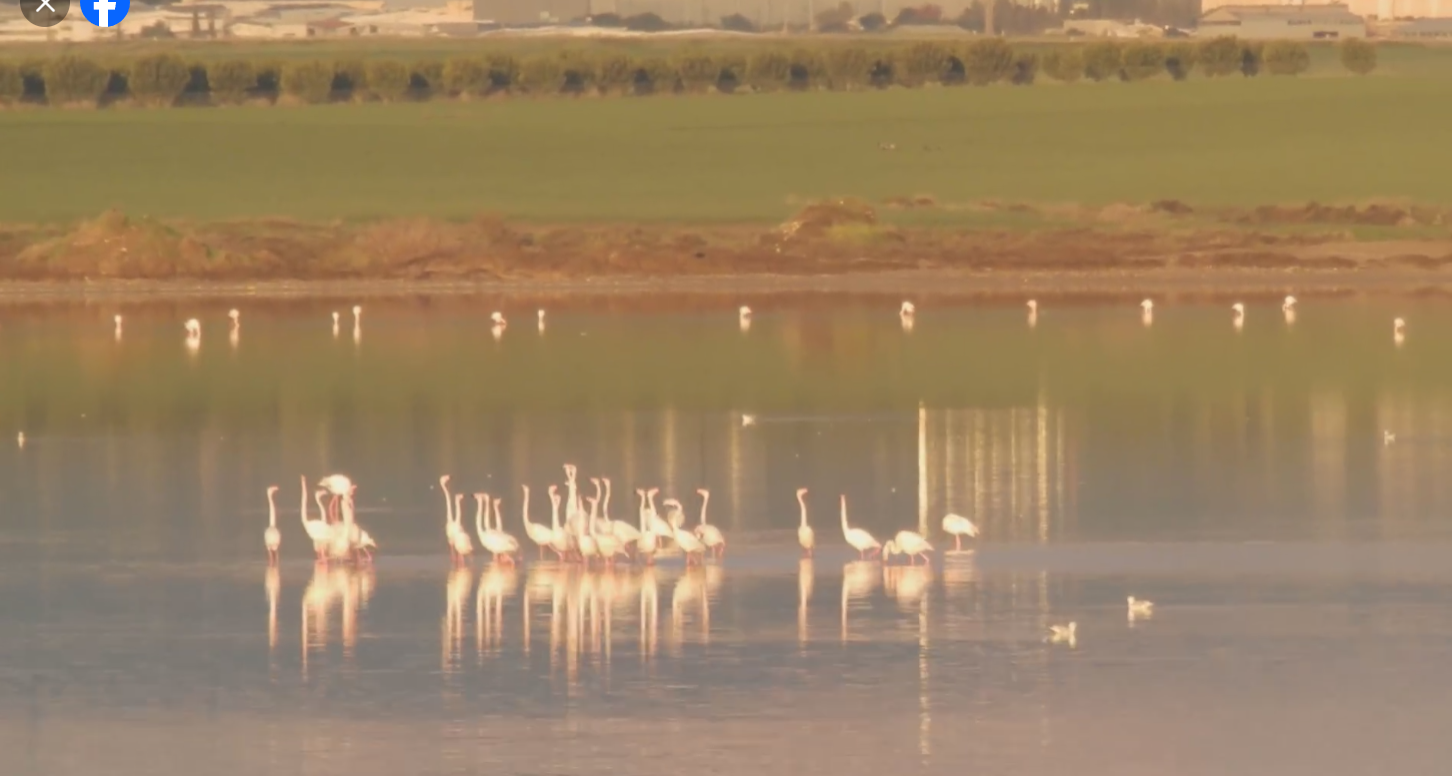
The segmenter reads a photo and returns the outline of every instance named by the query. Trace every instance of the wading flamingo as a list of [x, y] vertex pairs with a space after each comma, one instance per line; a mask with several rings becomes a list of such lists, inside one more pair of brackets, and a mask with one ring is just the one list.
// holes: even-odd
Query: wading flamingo
[[[587, 566], [591, 559], [599, 556], [599, 548], [595, 537], [592, 532], [593, 520], [588, 518], [584, 528], [575, 530], [575, 539], [577, 550], [582, 562]], [[591, 497], [590, 501], [592, 505], [591, 513], [593, 514], [595, 500]]]
[[559, 559], [564, 562], [575, 549], [573, 538], [567, 527], [561, 525], [559, 515], [561, 498], [557, 486], [552, 484], [548, 490], [552, 505], [550, 549], [556, 552]]
[[521, 485], [523, 495], [522, 508], [522, 519], [527, 537], [537, 545], [539, 552], [539, 557], [543, 559], [545, 550], [550, 544], [552, 536], [551, 528], [542, 524], [536, 524], [531, 522], [528, 515], [529, 507], [530, 487], [526, 484]]
[[1036, 300], [1031, 299], [1027, 301], [1026, 305], [1028, 309], [1028, 325], [1031, 327], [1035, 326], [1038, 313], [1038, 304]]
[[201, 339], [201, 327], [200, 323], [196, 318], [186, 320], [184, 327], [186, 332], [185, 343], [187, 349], [194, 352], [199, 348]]
[[537, 310], [538, 330], [540, 333], [544, 333], [546, 329], [546, 311], [542, 308]]
[[748, 306], [742, 305], [738, 311], [738, 323], [740, 331], [744, 333], [750, 330], [752, 319], [752, 310]]
[[693, 556], [698, 563], [704, 563], [705, 555], [707, 549], [704, 543], [695, 535], [689, 532], [677, 528], [673, 530], [675, 541], [685, 555], [687, 566], [693, 565]]
[[979, 533], [978, 527], [969, 519], [963, 516], [950, 513], [943, 518], [942, 523], [943, 530], [955, 538], [955, 551], [962, 551], [961, 541], [963, 536], [976, 537]]
[[867, 552], [880, 553], [882, 545], [864, 529], [849, 527], [847, 515], [847, 504], [845, 495], [841, 495], [840, 508], [841, 525], [846, 542], [859, 552], [859, 560], [865, 560]]
[[634, 552], [641, 534], [635, 526], [624, 520], [611, 520], [608, 509], [612, 493], [612, 487], [610, 477], [601, 477], [604, 487], [604, 494], [601, 511], [604, 524], [628, 551]]
[[1153, 309], [1154, 305], [1152, 300], [1148, 299], [1144, 299], [1140, 304], [1142, 312], [1142, 321], [1145, 326], [1151, 325], [1153, 320]]
[[703, 498], [698, 527], [694, 531], [707, 549], [713, 552], [718, 559], [724, 555], [726, 541], [723, 534], [717, 526], [707, 524], [707, 507], [710, 495], [708, 490], [704, 488], [698, 488], [697, 493]]
[[901, 306], [899, 312], [901, 324], [904, 331], [912, 332], [915, 321], [915, 305], [910, 301], [904, 301]]
[[340, 313], [334, 310], [331, 315], [333, 324], [332, 331], [333, 338], [339, 337]]
[[639, 511], [639, 537], [636, 542], [636, 558], [644, 558], [647, 565], [652, 565], [659, 545], [659, 535], [647, 525], [647, 518], [649, 513], [646, 507], [646, 497], [643, 489], [637, 489], [637, 493], [640, 498], [641, 503]]
[[494, 526], [493, 535], [501, 548], [501, 554], [507, 558], [511, 565], [516, 565], [520, 551], [520, 545], [516, 537], [504, 530], [504, 525], [501, 512], [502, 498], [493, 499]]
[[808, 491], [808, 488], [800, 488], [795, 492], [800, 508], [800, 521], [797, 533], [798, 539], [803, 551], [804, 557], [812, 557], [815, 544], [814, 531], [808, 522], [807, 509], [804, 498]]
[[114, 317], [114, 337], [117, 342], [121, 341], [123, 334], [123, 316], [117, 313]]
[[929, 559], [926, 553], [934, 549], [922, 535], [912, 531], [903, 530], [898, 532], [893, 539], [888, 541], [882, 548], [882, 556], [885, 562], [895, 554], [903, 554], [908, 556], [912, 564], [916, 564], [916, 560], [919, 556], [928, 564]]
[[1405, 322], [1403, 318], [1397, 317], [1393, 321], [1394, 337], [1394, 343], [1398, 346], [1403, 345], [1405, 338]]
[[446, 511], [445, 536], [451, 555], [451, 559], [454, 559], [456, 541], [454, 537], [457, 530], [457, 525], [454, 519], [453, 506], [453, 499], [448, 487], [451, 476], [446, 474], [440, 477], [440, 485], [445, 498]]
[[270, 565], [277, 565], [281, 536], [276, 524], [276, 511], [274, 497], [279, 488], [275, 485], [268, 487], [266, 491], [269, 508], [269, 524], [264, 533], [264, 544], [267, 551]]
[[1243, 329], [1245, 314], [1245, 306], [1238, 302], [1232, 305], [1233, 317], [1233, 325], [1238, 330]]
[[473, 552], [473, 544], [467, 531], [462, 527], [462, 502], [465, 494], [454, 494], [454, 507], [451, 519], [454, 529], [450, 539], [452, 546], [455, 562], [464, 564], [468, 564], [468, 558]]
[[662, 518], [654, 504], [654, 497], [658, 492], [659, 488], [651, 488], [645, 492], [647, 503], [647, 513], [646, 517], [648, 529], [662, 538], [673, 538], [676, 526], [676, 517], [682, 515], [680, 502], [673, 498], [666, 499], [661, 504], [667, 508], [667, 518]]
[[597, 507], [600, 501], [596, 498], [590, 500], [589, 531], [593, 535], [597, 552], [607, 566], [613, 566], [614, 560], [617, 555], [627, 555], [622, 542], [614, 535], [609, 526], [597, 520]]
[[331, 529], [322, 516], [322, 511], [320, 503], [320, 518], [315, 521], [308, 519], [307, 497], [309, 490], [306, 475], [300, 475], [300, 481], [302, 494], [300, 516], [306, 532], [312, 542], [317, 560], [323, 560], [323, 553], [331, 537]]

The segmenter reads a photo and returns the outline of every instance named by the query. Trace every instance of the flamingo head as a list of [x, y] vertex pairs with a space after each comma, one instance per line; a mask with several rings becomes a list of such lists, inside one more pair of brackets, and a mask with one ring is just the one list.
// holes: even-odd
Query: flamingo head
[[568, 480], [573, 481], [576, 476], [577, 468], [572, 464], [566, 463], [563, 468]]
[[558, 494], [558, 485], [551, 484], [548, 489], [548, 492], [551, 498], [556, 498]]
[[472, 494], [476, 502], [485, 503], [488, 501], [488, 493], [477, 492]]
[[537, 317], [539, 321], [543, 322], [547, 312], [542, 308], [537, 310]]
[[611, 481], [609, 477], [605, 477], [598, 478], [603, 482], [606, 487], [610, 487]]
[[799, 498], [809, 493], [807, 488], [803, 487], [797, 489], [796, 494]]
[[709, 491], [705, 488], [696, 488], [696, 493], [704, 498], [709, 496]]
[[121, 325], [123, 320], [123, 316], [117, 313], [114, 317], [114, 321], [117, 326]]
[[1036, 312], [1038, 306], [1036, 300], [1031, 299], [1027, 301], [1026, 305], [1030, 311]]
[[654, 487], [647, 490], [647, 495], [652, 497], [659, 492], [659, 487]]
[[228, 313], [228, 316], [234, 323], [240, 320], [240, 312], [235, 308], [231, 308]]
[[1405, 322], [1403, 318], [1398, 317], [1394, 319], [1394, 330], [1399, 331], [1405, 328]]
[[340, 312], [334, 311], [331, 313], [334, 324], [338, 323], [340, 319]]
[[1144, 299], [1140, 304], [1142, 309], [1147, 312], [1151, 311], [1153, 308], [1153, 301], [1149, 299]]
[[353, 315], [356, 317], [361, 316], [362, 311], [363, 309], [361, 305], [354, 305], [351, 310]]
[[267, 492], [269, 496], [275, 494], [279, 490], [279, 486], [274, 485], [267, 487]]
[[752, 315], [752, 311], [750, 307], [745, 305], [739, 307], [738, 313], [740, 318], [748, 318]]
[[495, 325], [502, 326], [507, 325], [504, 316], [498, 310], [491, 313], [490, 319]]
[[1243, 303], [1238, 303], [1233, 304], [1231, 309], [1238, 315], [1244, 315], [1245, 309]]
[[1296, 297], [1289, 295], [1284, 298], [1283, 304], [1283, 309], [1288, 309], [1294, 306], [1297, 302]]
[[360, 535], [359, 541], [360, 547], [373, 548], [377, 548], [378, 546], [373, 538], [364, 530]]
[[915, 313], [915, 305], [910, 301], [904, 301], [900, 308], [900, 315], [906, 317], [913, 316]]
[[200, 333], [200, 322], [194, 318], [186, 321], [184, 325], [185, 330], [190, 334], [199, 335]]
[[440, 476], [439, 482], [441, 486], [446, 486], [450, 480], [451, 476], [447, 474]]

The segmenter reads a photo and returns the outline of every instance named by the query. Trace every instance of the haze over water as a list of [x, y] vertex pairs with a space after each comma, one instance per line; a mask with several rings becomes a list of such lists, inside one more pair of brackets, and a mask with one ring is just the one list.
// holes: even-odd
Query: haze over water
[[[0, 745], [7, 774], [944, 773], [1135, 775], [1445, 773], [1452, 749], [1443, 730], [1452, 665], [1452, 484], [1452, 314], [1434, 300], [1304, 300], [1292, 325], [1273, 302], [1250, 300], [1244, 329], [1233, 328], [1228, 303], [1160, 302], [1148, 327], [1131, 299], [1100, 306], [1046, 300], [1032, 328], [1020, 304], [921, 303], [911, 334], [899, 327], [895, 300], [755, 300], [751, 330], [739, 331], [732, 301], [647, 299], [645, 312], [552, 302], [544, 333], [535, 329], [535, 301], [443, 299], [367, 303], [357, 341], [344, 303], [190, 303], [130, 307], [118, 342], [107, 305], [0, 308]], [[686, 571], [677, 556], [654, 567], [587, 573], [537, 558], [520, 525], [520, 482], [532, 486], [531, 519], [548, 522], [547, 489], [567, 461], [613, 480], [612, 517], [633, 520], [638, 486], [681, 498], [693, 527], [703, 486], [729, 544], [724, 563]], [[315, 569], [298, 517], [299, 482], [337, 471], [357, 481], [359, 517], [381, 546], [373, 569]], [[442, 532], [442, 473], [457, 491], [502, 496], [505, 526], [526, 545], [524, 566], [451, 571]], [[937, 548], [930, 568], [855, 562], [838, 525], [837, 496], [848, 496], [851, 522], [884, 540], [902, 528], [924, 531]], [[267, 485], [277, 484], [283, 564], [269, 574], [262, 546]], [[804, 563], [795, 542], [795, 488], [805, 487], [819, 552]], [[952, 510], [983, 528], [972, 553], [955, 554], [939, 523]], [[1077, 645], [1044, 643], [1049, 624], [1078, 623]], [[199, 351], [184, 348], [182, 321], [196, 315], [204, 326]], [[1152, 618], [1129, 620], [1127, 594], [1156, 601]], [[496, 342], [487, 313], [497, 305], [511, 322]], [[231, 345], [225, 312], [242, 309], [241, 336]], [[1393, 343], [1392, 317], [1408, 319], [1406, 342]]]

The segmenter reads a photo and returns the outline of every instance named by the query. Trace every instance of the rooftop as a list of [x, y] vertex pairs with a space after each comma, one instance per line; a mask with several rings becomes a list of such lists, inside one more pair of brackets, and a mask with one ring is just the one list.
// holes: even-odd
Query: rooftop
[[1292, 18], [1296, 19], [1313, 18], [1341, 19], [1347, 17], [1361, 18], [1350, 11], [1348, 5], [1343, 3], [1325, 3], [1302, 5], [1232, 5], [1222, 6], [1206, 13], [1205, 16], [1224, 14], [1239, 18]]

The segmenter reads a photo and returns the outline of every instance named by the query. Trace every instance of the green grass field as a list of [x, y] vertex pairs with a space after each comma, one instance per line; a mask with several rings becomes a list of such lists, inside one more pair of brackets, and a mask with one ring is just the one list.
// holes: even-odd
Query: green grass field
[[114, 205], [132, 214], [216, 218], [272, 215], [311, 218], [423, 215], [462, 217], [485, 211], [538, 220], [739, 221], [782, 219], [804, 200], [841, 194], [867, 198], [927, 194], [945, 202], [993, 199], [1094, 203], [1175, 198], [1199, 204], [1247, 205], [1310, 200], [1337, 201], [1397, 198], [1452, 204], [1452, 77], [1380, 75], [1149, 82], [738, 96], [527, 100], [312, 107], [0, 111], [0, 221], [45, 221], [87, 217]]

